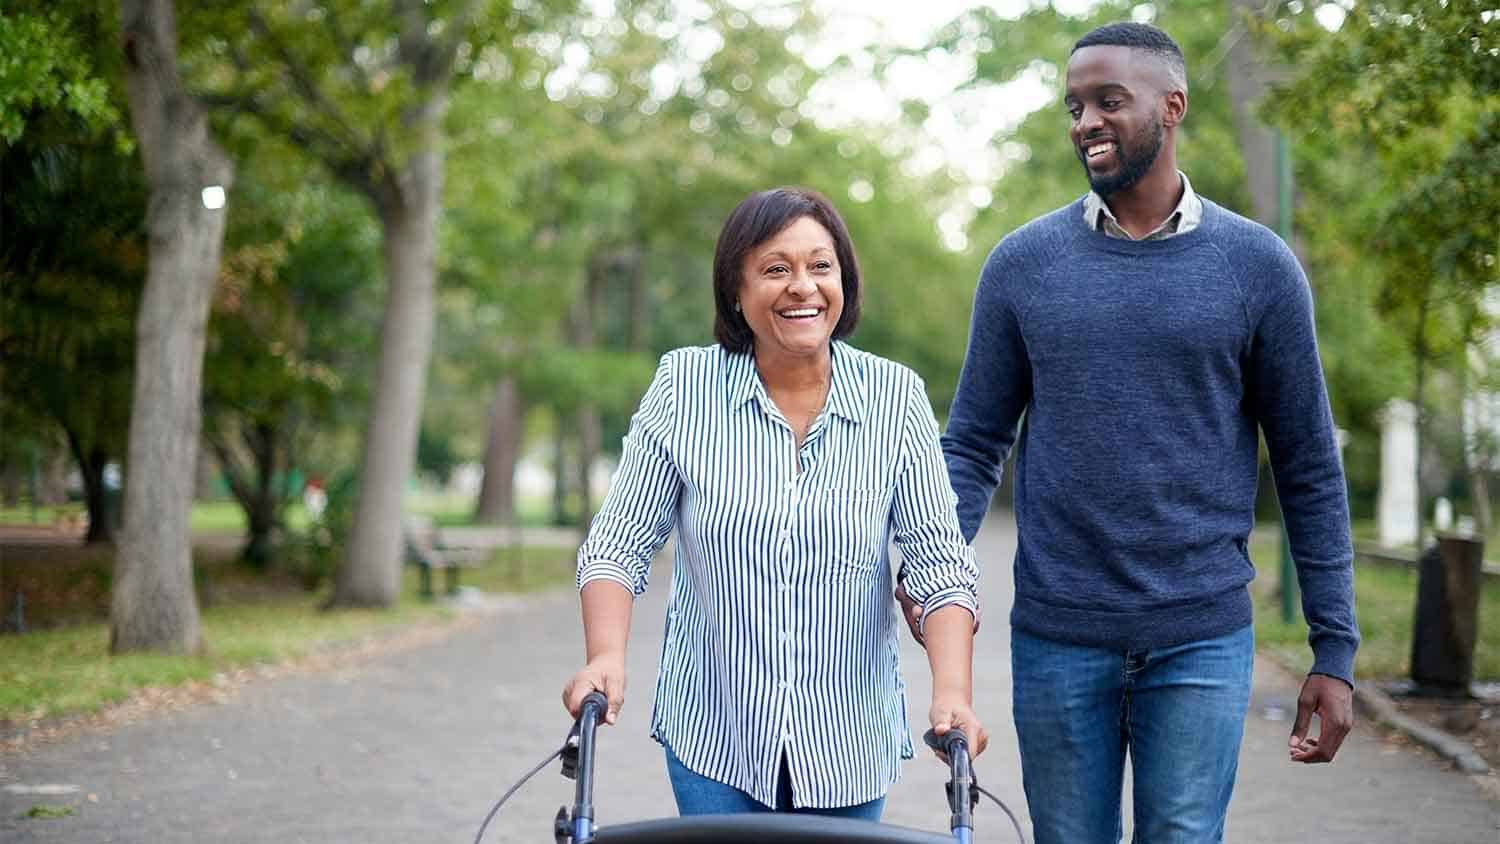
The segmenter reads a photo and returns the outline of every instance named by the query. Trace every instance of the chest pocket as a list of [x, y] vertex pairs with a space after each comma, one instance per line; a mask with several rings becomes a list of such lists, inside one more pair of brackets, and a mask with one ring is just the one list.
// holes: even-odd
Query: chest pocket
[[822, 545], [819, 557], [831, 580], [870, 579], [885, 564], [893, 494], [892, 487], [851, 488], [830, 488], [820, 493], [818, 513], [819, 524], [814, 527]]

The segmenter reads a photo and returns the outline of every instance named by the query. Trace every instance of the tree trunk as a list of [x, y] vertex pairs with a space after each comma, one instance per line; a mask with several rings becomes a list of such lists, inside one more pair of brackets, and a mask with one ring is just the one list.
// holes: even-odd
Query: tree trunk
[[554, 412], [553, 488], [552, 503], [552, 523], [559, 526], [571, 524], [567, 511], [567, 495], [568, 479], [566, 454], [567, 434], [566, 414], [559, 409]]
[[245, 509], [247, 518], [247, 543], [241, 553], [241, 559], [259, 571], [267, 570], [271, 561], [276, 533], [281, 527], [284, 497], [280, 484], [285, 479], [279, 478], [281, 450], [277, 441], [277, 432], [273, 426], [266, 424], [257, 424], [248, 431], [246, 436], [254, 461], [254, 489]]
[[1243, 14], [1257, 15], [1265, 4], [1263, 0], [1229, 0], [1230, 21], [1235, 30], [1233, 42], [1227, 57], [1232, 113], [1240, 150], [1245, 164], [1247, 181], [1256, 220], [1274, 230], [1279, 230], [1278, 175], [1275, 132], [1256, 117], [1252, 110], [1267, 91], [1267, 71], [1256, 54], [1251, 37], [1240, 22]]
[[[332, 606], [392, 606], [399, 596], [402, 537], [402, 495], [414, 465], [427, 369], [431, 353], [435, 308], [435, 246], [442, 185], [442, 161], [435, 117], [420, 149], [413, 156], [403, 179], [378, 194], [388, 288], [383, 320], [374, 399], [363, 445], [360, 482], [354, 521], [345, 558], [338, 571]], [[432, 104], [440, 113], [443, 102]]]
[[520, 450], [524, 425], [524, 405], [513, 376], [500, 378], [491, 407], [489, 433], [484, 460], [484, 474], [474, 521], [484, 524], [512, 524], [514, 520], [514, 476]]
[[203, 107], [184, 90], [178, 74], [174, 4], [169, 0], [120, 0], [127, 89], [133, 129], [141, 151], [149, 186], [146, 226], [149, 237], [147, 277], [136, 325], [137, 347], [124, 495], [124, 519], [111, 602], [111, 651], [116, 653], [138, 650], [186, 653], [200, 650], [199, 613], [193, 583], [189, 521], [201, 421], [201, 381], [206, 322], [219, 268], [225, 221], [223, 209], [207, 207], [206, 186], [230, 186], [232, 165], [210, 136]]
[[117, 508], [119, 504], [118, 498], [112, 502], [104, 481], [104, 473], [109, 458], [101, 450], [96, 449], [78, 459], [80, 474], [83, 481], [88, 527], [85, 542], [89, 544], [100, 543], [113, 543], [116, 537], [119, 515]]

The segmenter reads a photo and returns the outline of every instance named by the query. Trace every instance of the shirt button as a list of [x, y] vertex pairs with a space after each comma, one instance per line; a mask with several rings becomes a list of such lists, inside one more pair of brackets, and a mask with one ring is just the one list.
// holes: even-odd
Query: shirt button
[[778, 584], [780, 592], [786, 592], [790, 589], [789, 584], [785, 583]]
[[787, 642], [789, 639], [789, 633], [786, 631], [781, 631], [779, 634], [779, 640], [782, 642]]
[[790, 689], [790, 683], [788, 680], [782, 679], [779, 684], [782, 689]]

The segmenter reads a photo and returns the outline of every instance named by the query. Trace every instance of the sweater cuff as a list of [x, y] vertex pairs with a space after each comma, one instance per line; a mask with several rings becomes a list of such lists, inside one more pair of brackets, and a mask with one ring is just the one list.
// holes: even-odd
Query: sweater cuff
[[1339, 639], [1321, 642], [1314, 647], [1314, 661], [1309, 673], [1326, 675], [1343, 681], [1354, 687], [1354, 675], [1353, 668], [1356, 645]]

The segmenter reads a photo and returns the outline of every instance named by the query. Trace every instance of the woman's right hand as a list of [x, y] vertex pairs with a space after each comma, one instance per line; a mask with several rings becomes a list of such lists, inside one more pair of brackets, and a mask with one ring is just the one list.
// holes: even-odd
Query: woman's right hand
[[600, 658], [591, 661], [571, 678], [563, 690], [562, 701], [570, 716], [578, 718], [584, 698], [591, 692], [598, 691], [605, 695], [608, 707], [604, 715], [604, 723], [613, 725], [616, 721], [623, 702], [625, 684], [624, 659]]

